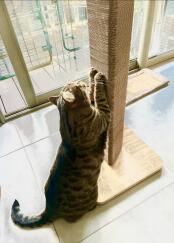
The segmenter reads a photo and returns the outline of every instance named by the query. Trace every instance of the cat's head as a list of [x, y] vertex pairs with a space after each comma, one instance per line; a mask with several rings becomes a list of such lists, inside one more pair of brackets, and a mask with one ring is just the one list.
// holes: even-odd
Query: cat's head
[[76, 82], [75, 82], [67, 84], [62, 90], [58, 96], [53, 96], [49, 98], [49, 101], [57, 106], [61, 103], [62, 104], [63, 104], [70, 109], [78, 109], [86, 107], [90, 105], [87, 86], [84, 82], [80, 81]]

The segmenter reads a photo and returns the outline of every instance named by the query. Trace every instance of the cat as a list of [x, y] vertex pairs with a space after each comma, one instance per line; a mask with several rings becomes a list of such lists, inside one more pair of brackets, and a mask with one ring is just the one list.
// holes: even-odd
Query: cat
[[41, 226], [45, 224], [50, 223], [59, 218], [63, 218], [69, 222], [73, 222], [77, 220], [85, 214], [96, 207], [98, 195], [98, 187], [97, 182], [102, 162], [104, 158], [104, 151], [106, 146], [107, 132], [110, 120], [110, 111], [107, 99], [106, 88], [106, 78], [103, 74], [92, 68], [89, 75], [90, 87], [90, 91], [84, 82], [74, 82], [69, 84], [64, 87], [59, 96], [54, 96], [49, 98], [50, 101], [57, 106], [60, 114], [60, 132], [62, 139], [56, 158], [45, 187], [46, 207], [45, 211], [41, 215], [30, 218], [21, 214], [19, 204], [17, 200], [14, 201], [12, 208], [11, 216], [14, 223], [22, 227], [27, 227], [31, 228]]

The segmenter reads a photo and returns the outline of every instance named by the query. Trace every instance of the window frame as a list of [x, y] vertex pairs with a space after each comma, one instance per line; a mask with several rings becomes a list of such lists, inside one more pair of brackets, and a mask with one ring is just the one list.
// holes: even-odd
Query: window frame
[[170, 59], [174, 57], [174, 49], [151, 57], [149, 57], [149, 53], [151, 42], [153, 31], [153, 26], [155, 22], [155, 15], [157, 14], [157, 10], [161, 7], [160, 4], [162, 5], [164, 3], [161, 1], [151, 1], [149, 0], [145, 2], [145, 11], [143, 21], [142, 30], [140, 40], [140, 44], [138, 52], [137, 63], [139, 68], [146, 68], [157, 64]]

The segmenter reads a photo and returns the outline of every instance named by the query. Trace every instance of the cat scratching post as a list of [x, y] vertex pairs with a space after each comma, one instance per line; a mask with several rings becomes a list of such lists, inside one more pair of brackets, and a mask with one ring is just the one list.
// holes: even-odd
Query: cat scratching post
[[110, 126], [108, 156], [109, 164], [114, 164], [116, 161], [122, 147], [123, 134], [124, 114], [126, 98], [126, 91], [128, 75], [129, 58], [131, 35], [134, 1], [109, 0], [87, 0], [88, 13], [89, 33], [90, 46], [91, 64], [93, 66], [106, 75], [108, 79], [108, 94], [109, 102], [112, 113], [112, 118]]
[[108, 163], [104, 162], [101, 171], [99, 179], [99, 192], [98, 203], [104, 203], [114, 197], [141, 181], [160, 170], [162, 167], [162, 163], [159, 157], [145, 144], [130, 131], [126, 129], [123, 137], [124, 125], [124, 117], [126, 98], [126, 93], [128, 74], [129, 57], [131, 37], [134, 1], [120, 0], [87, 0], [88, 19], [89, 29], [90, 52], [91, 60], [91, 66], [93, 66], [106, 75], [108, 79], [108, 84], [107, 86], [109, 102], [112, 114], [112, 118], [110, 126], [108, 150]]

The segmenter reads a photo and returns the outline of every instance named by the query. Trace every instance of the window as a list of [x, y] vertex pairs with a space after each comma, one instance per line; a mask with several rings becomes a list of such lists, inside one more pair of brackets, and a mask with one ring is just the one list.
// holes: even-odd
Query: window
[[[18, 108], [23, 109], [33, 102], [32, 106], [41, 104], [47, 101], [47, 97], [53, 94], [69, 81], [85, 78], [89, 69], [90, 63], [88, 27], [86, 0], [35, 0], [29, 1], [17, 0], [5, 0], [5, 4], [7, 8], [7, 12], [0, 17], [5, 21], [0, 21], [0, 25], [5, 22], [6, 29], [13, 33], [13, 41], [9, 38], [7, 42], [11, 42], [16, 48], [18, 55], [25, 63], [23, 67], [26, 79], [30, 87], [30, 91], [24, 89], [25, 84], [21, 84], [23, 79], [18, 77], [20, 73], [19, 65], [15, 68], [14, 55], [11, 58], [9, 54], [5, 52], [2, 44], [5, 40], [1, 41], [0, 46], [0, 72], [1, 88], [10, 77], [10, 82], [20, 95], [20, 100], [23, 100]], [[161, 55], [165, 61], [169, 57], [174, 57], [174, 0], [135, 0], [130, 53], [130, 70], [140, 66], [143, 68], [161, 61]], [[13, 112], [18, 109], [11, 106], [11, 109], [6, 109], [1, 98], [3, 94], [0, 94], [0, 105], [4, 115]], [[4, 1], [0, 1], [0, 5], [1, 9], [5, 9]], [[15, 32], [15, 37], [11, 26], [11, 22]], [[15, 41], [17, 36], [18, 43]]]
[[80, 21], [87, 20], [87, 12], [86, 7], [80, 7], [78, 8], [79, 14], [79, 19]]
[[[59, 88], [66, 84], [66, 82], [82, 78], [87, 74], [90, 65], [89, 56], [88, 29], [86, 14], [86, 1], [54, 1], [50, 0], [24, 1], [21, 0], [17, 1], [6, 1], [7, 8], [25, 61], [27, 66], [36, 95], [42, 94]], [[39, 81], [39, 76], [42, 77]]]
[[158, 3], [156, 7], [155, 18], [153, 29], [153, 33], [151, 41], [151, 45], [149, 55], [149, 57], [151, 57], [170, 51], [174, 49], [174, 1], [172, 0], [161, 0], [163, 1], [158, 1]]
[[131, 48], [130, 49], [130, 60], [135, 59], [136, 59], [138, 55], [138, 51], [139, 47], [140, 37], [142, 25], [144, 13], [144, 1], [146, 0], [139, 1], [141, 0], [135, 0], [134, 7], [133, 25], [132, 30]]
[[26, 108], [27, 108], [27, 104], [21, 88], [20, 87], [18, 80], [14, 71], [11, 63], [2, 40], [0, 36], [0, 109], [3, 115], [5, 116], [14, 112], [22, 110]]

